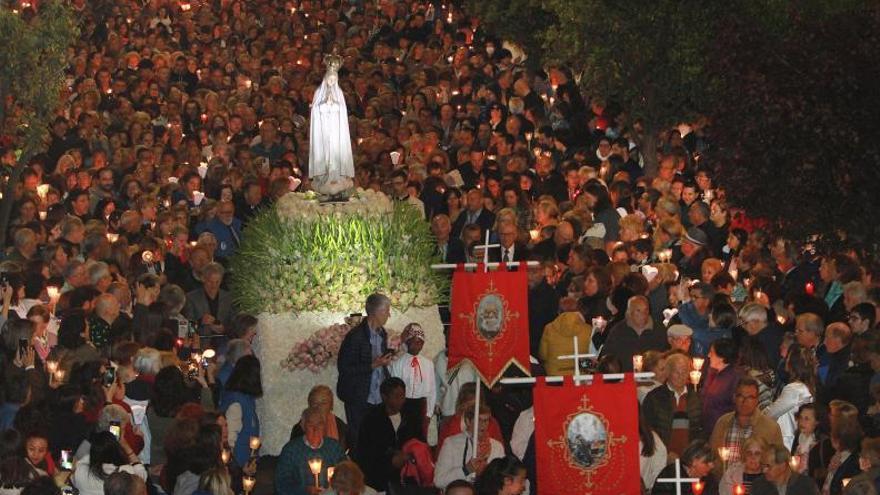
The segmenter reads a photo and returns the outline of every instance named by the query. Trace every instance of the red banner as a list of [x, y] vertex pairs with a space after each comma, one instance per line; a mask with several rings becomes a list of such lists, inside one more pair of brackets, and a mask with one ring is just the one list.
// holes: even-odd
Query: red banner
[[451, 308], [451, 326], [448, 344], [448, 367], [453, 368], [463, 360], [469, 360], [474, 366], [484, 382], [491, 386], [500, 378], [509, 365], [514, 364], [529, 375], [529, 339], [527, 285], [527, 270], [511, 272], [502, 266], [496, 271], [485, 272], [480, 264], [475, 272], [469, 272], [459, 269], [453, 275]]
[[543, 377], [539, 377], [534, 390], [535, 438], [539, 495], [557, 495], [565, 493], [574, 493], [594, 495], [630, 495], [640, 493], [640, 470], [637, 398], [634, 378], [630, 372], [622, 382], [606, 383], [598, 374], [591, 385], [574, 385], [572, 377], [566, 376], [561, 387], [546, 384]]

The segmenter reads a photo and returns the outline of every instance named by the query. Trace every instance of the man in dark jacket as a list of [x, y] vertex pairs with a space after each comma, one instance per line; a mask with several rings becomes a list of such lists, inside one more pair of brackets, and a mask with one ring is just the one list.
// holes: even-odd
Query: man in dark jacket
[[[775, 495], [782, 493], [804, 495], [818, 495], [818, 490], [814, 481], [806, 476], [792, 471], [790, 464], [790, 453], [782, 446], [771, 446], [765, 454], [763, 460], [764, 474], [753, 482], [750, 493], [754, 495]], [[784, 491], [780, 491], [780, 487], [784, 487]]]
[[358, 434], [361, 422], [371, 405], [379, 405], [382, 401], [379, 387], [389, 375], [387, 368], [391, 361], [393, 354], [388, 352], [387, 337], [384, 326], [390, 316], [390, 298], [381, 294], [372, 294], [367, 299], [365, 306], [367, 316], [347, 334], [341, 345], [337, 363], [339, 376], [336, 391], [339, 398], [344, 403], [350, 438], [349, 445], [356, 446]]
[[407, 457], [401, 452], [402, 444], [414, 435], [415, 431], [401, 411], [406, 399], [405, 384], [400, 378], [392, 377], [383, 381], [380, 387], [381, 403], [373, 406], [367, 411], [360, 426], [359, 441], [355, 448], [354, 459], [363, 471], [366, 484], [379, 491], [386, 492], [391, 479], [399, 479], [399, 472]]
[[704, 438], [702, 419], [702, 403], [696, 390], [688, 384], [691, 361], [684, 354], [672, 354], [664, 364], [667, 377], [667, 381], [647, 394], [642, 404], [642, 413], [649, 426], [657, 433], [671, 452], [681, 456], [688, 444], [692, 441]]
[[636, 354], [642, 354], [648, 350], [654, 350], [663, 351], [669, 348], [666, 331], [659, 322], [654, 322], [650, 315], [648, 299], [643, 296], [634, 296], [629, 299], [626, 310], [626, 317], [610, 329], [601, 352], [602, 356], [609, 355], [613, 356], [619, 360], [624, 372], [633, 372], [632, 356]]
[[481, 240], [487, 230], [491, 230], [495, 221], [495, 214], [483, 207], [483, 192], [479, 189], [475, 188], [468, 191], [466, 195], [466, 209], [460, 213], [458, 217], [452, 226], [451, 238], [459, 238], [465, 226], [469, 224], [475, 224], [479, 226], [481, 230]]
[[538, 351], [545, 326], [556, 318], [558, 311], [559, 295], [546, 279], [543, 265], [528, 267], [528, 299], [530, 355], [538, 356]]

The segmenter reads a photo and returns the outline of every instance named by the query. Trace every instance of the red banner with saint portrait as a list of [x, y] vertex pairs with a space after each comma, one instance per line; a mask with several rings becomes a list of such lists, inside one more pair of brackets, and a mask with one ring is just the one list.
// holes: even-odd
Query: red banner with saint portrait
[[594, 495], [628, 495], [640, 493], [640, 471], [637, 396], [634, 378], [630, 372], [621, 382], [604, 382], [601, 375], [596, 375], [591, 385], [574, 385], [572, 377], [566, 376], [561, 386], [548, 384], [539, 376], [534, 389], [535, 443], [537, 461], [538, 495], [556, 495], [564, 493], [580, 493]]
[[484, 382], [492, 386], [512, 363], [529, 374], [529, 341], [527, 283], [527, 270], [509, 271], [502, 265], [497, 271], [486, 272], [480, 264], [475, 272], [467, 272], [461, 267], [453, 274], [451, 306], [451, 326], [448, 343], [448, 367], [453, 368], [466, 359], [472, 363]]

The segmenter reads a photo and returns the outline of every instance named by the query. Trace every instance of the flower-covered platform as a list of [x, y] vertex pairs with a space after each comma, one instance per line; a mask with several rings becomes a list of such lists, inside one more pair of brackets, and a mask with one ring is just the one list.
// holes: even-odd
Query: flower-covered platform
[[[258, 403], [263, 443], [261, 454], [278, 455], [306, 404], [308, 390], [320, 383], [336, 388], [336, 358], [339, 346], [349, 328], [345, 322], [351, 313], [362, 313], [366, 297], [377, 290], [392, 299], [392, 315], [386, 327], [392, 340], [410, 322], [420, 322], [427, 335], [423, 354], [431, 358], [445, 345], [436, 304], [448, 283], [445, 274], [432, 271], [429, 266], [437, 261], [428, 225], [417, 210], [406, 204], [394, 203], [385, 194], [359, 190], [348, 202], [320, 204], [315, 196], [307, 193], [290, 193], [279, 200], [275, 207], [262, 212], [249, 223], [242, 243], [232, 263], [232, 289], [242, 310], [258, 315], [259, 321], [255, 351], [261, 361], [264, 396]], [[344, 419], [343, 404], [336, 400], [336, 414]]]

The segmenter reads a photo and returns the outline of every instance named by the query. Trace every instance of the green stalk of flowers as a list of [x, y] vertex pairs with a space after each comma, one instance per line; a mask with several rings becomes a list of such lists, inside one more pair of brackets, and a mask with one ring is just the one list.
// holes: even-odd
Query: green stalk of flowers
[[252, 219], [245, 231], [242, 243], [231, 265], [231, 283], [237, 302], [243, 310], [254, 312], [352, 311], [360, 308], [366, 296], [375, 291], [386, 292], [400, 309], [438, 303], [448, 284], [447, 278], [431, 269], [429, 265], [441, 261], [434, 255], [432, 238], [427, 224], [416, 210], [407, 205], [397, 204], [389, 213], [337, 211], [331, 214], [282, 218], [277, 209], [267, 209]]

